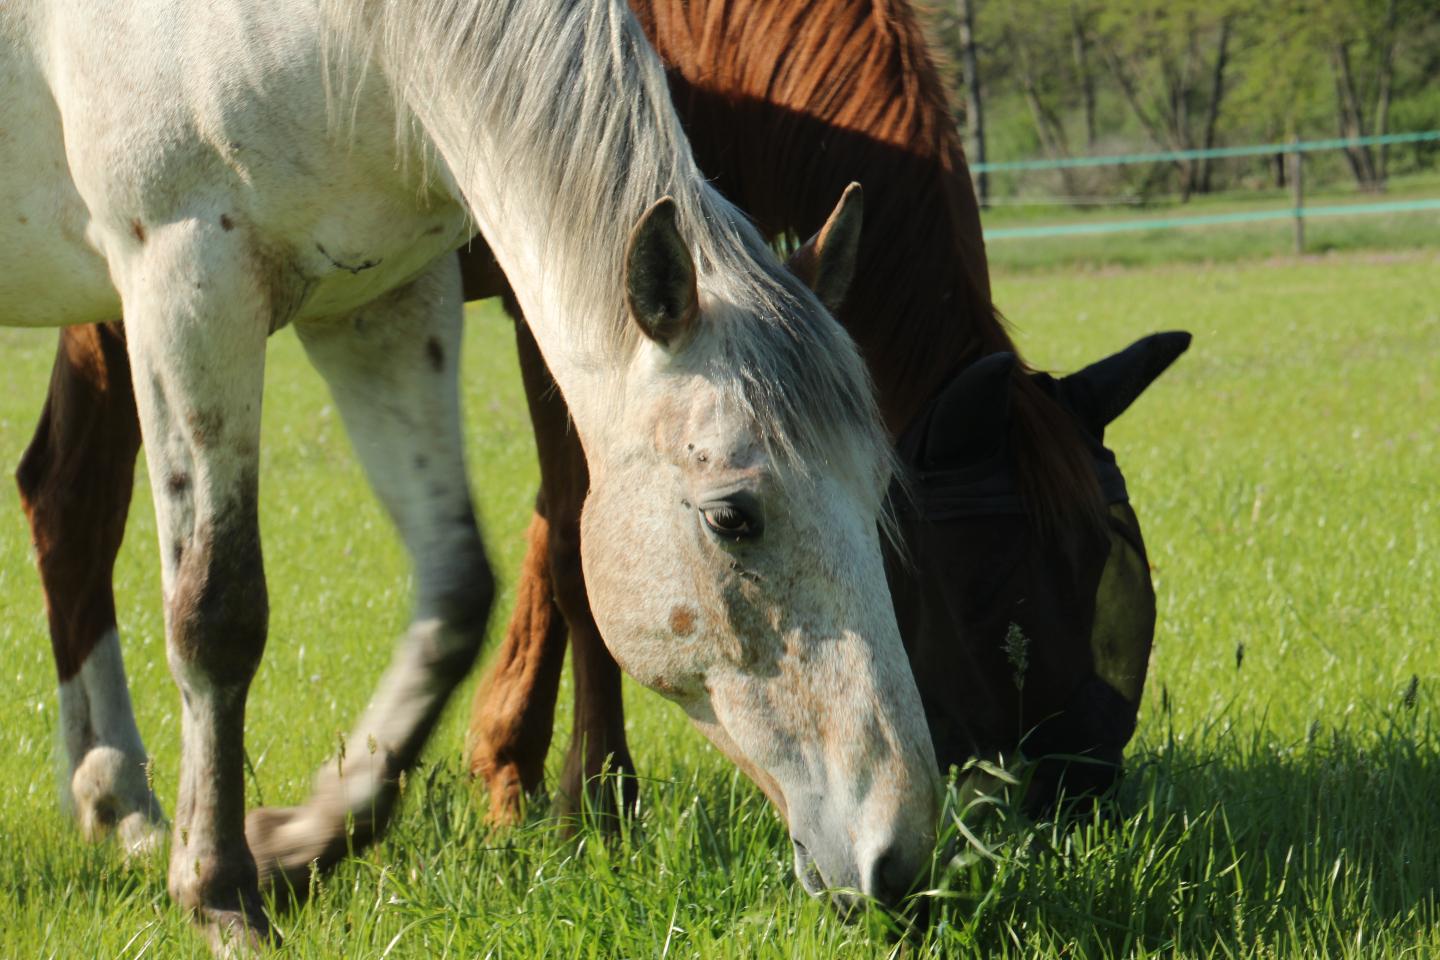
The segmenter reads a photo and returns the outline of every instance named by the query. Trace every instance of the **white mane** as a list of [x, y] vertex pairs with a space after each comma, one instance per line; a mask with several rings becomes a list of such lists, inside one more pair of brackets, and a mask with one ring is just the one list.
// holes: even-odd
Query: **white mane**
[[704, 181], [671, 103], [663, 67], [623, 0], [324, 0], [332, 29], [332, 49], [350, 86], [375, 62], [395, 93], [403, 141], [422, 129], [447, 155], [462, 192], [476, 167], [502, 171], [506, 182], [501, 201], [541, 217], [541, 260], [569, 316], [586, 316], [603, 304], [610, 321], [602, 333], [609, 347], [627, 356], [640, 335], [623, 310], [623, 262], [629, 232], [642, 213], [661, 196], [673, 197], [706, 294], [736, 307], [711, 328], [721, 343], [711, 373], [718, 389], [753, 417], [770, 446], [798, 466], [815, 455], [832, 461], [846, 445], [858, 468], [889, 468], [891, 452], [875, 407], [870, 380], [853, 344], [806, 288], [782, 267], [748, 219]]

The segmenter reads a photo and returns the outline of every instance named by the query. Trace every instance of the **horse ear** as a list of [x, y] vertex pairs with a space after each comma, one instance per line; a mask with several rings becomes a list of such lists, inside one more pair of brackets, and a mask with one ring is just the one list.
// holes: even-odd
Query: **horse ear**
[[659, 200], [644, 213], [631, 232], [626, 253], [625, 282], [627, 305], [632, 316], [645, 335], [663, 347], [672, 348], [680, 344], [696, 323], [699, 311], [695, 266], [689, 250], [677, 227], [677, 208], [673, 199], [667, 196]]
[[1189, 347], [1192, 338], [1189, 332], [1176, 331], [1153, 334], [1141, 339], [1125, 349], [1059, 380], [1068, 403], [1084, 425], [1097, 437], [1102, 436], [1104, 428], [1126, 410], [1137, 397]]
[[863, 194], [860, 184], [852, 182], [846, 188], [836, 206], [820, 230], [790, 256], [787, 265], [790, 270], [810, 287], [829, 311], [836, 314], [842, 304], [854, 274], [858, 255], [863, 214]]
[[969, 366], [946, 385], [936, 402], [927, 431], [922, 466], [943, 468], [954, 468], [973, 463], [997, 451], [1003, 444], [1009, 417], [1010, 385], [1016, 362], [1015, 354], [1008, 352], [998, 352], [984, 357]]

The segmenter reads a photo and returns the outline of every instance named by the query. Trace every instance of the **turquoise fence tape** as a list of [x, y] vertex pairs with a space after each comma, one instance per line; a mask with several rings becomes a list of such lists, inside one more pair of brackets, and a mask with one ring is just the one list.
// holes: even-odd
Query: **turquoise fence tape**
[[1353, 138], [1343, 138], [1282, 143], [1102, 156], [1089, 156], [1047, 160], [1027, 160], [981, 163], [971, 165], [972, 172], [1031, 171], [1082, 167], [1167, 162], [1188, 159], [1238, 157], [1310, 152], [1362, 146], [1393, 145], [1440, 141], [1440, 131], [1422, 131]]
[[[986, 239], [1029, 238], [1102, 234], [1130, 231], [1159, 230], [1297, 218], [1297, 211], [1293, 208], [1258, 211], [1248, 211], [1179, 217], [986, 229], [984, 235]], [[1326, 217], [1440, 210], [1440, 199], [1317, 206], [1306, 206], [1300, 211], [1304, 219]]]

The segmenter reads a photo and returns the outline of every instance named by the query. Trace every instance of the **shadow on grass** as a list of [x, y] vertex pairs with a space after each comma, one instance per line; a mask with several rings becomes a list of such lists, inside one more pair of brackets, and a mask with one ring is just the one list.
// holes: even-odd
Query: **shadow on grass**
[[1363, 951], [1378, 937], [1395, 944], [1435, 943], [1440, 915], [1440, 746], [1428, 716], [1406, 708], [1358, 728], [1316, 729], [1296, 744], [1219, 733], [1190, 742], [1177, 737], [1129, 758], [1130, 772], [1109, 806], [1065, 824], [1023, 822], [1001, 803], [979, 832], [994, 848], [951, 871], [938, 888], [929, 945], [948, 955], [960, 952], [1129, 956], [1153, 952], [1191, 956], [1262, 954], [1266, 951], [1328, 957]]

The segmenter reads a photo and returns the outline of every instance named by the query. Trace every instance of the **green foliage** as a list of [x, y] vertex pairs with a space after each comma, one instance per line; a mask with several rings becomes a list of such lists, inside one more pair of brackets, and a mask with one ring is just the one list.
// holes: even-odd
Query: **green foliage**
[[[1440, 127], [1440, 6], [1428, 0], [1308, 0], [1280, 3], [1257, 0], [973, 0], [990, 159], [1184, 149], [1428, 129]], [[1186, 195], [1239, 187], [1259, 166], [1227, 161], [1211, 165], [1183, 162], [1151, 168], [1102, 168], [1084, 171], [992, 176], [992, 197]], [[1371, 190], [1382, 190], [1389, 174], [1435, 168], [1440, 151], [1407, 147], [1381, 152], [1356, 151], [1333, 171], [1336, 180], [1349, 177]], [[935, 41], [954, 54], [958, 41], [952, 18], [936, 18]]]
[[[590, 824], [565, 841], [539, 804], [522, 827], [491, 834], [479, 820], [487, 804], [464, 774], [460, 748], [469, 691], [463, 691], [406, 791], [396, 827], [381, 845], [344, 863], [302, 912], [282, 918], [287, 957], [1360, 957], [1440, 954], [1440, 608], [1440, 501], [1436, 501], [1440, 259], [1427, 252], [1102, 272], [999, 274], [995, 290], [1031, 360], [1044, 367], [1070, 370], [1157, 328], [1192, 329], [1196, 345], [1109, 431], [1144, 524], [1160, 606], [1156, 646], [1129, 773], [1112, 811], [1068, 826], [1023, 821], [1002, 803], [971, 806], [964, 823], [979, 843], [938, 869], [929, 893], [935, 919], [927, 934], [900, 940], [882, 917], [847, 927], [802, 894], [791, 877], [784, 829], [760, 795], [656, 696], [629, 687], [629, 731], [644, 781], [640, 819], [611, 841]], [[293, 803], [369, 694], [409, 608], [405, 556], [360, 475], [323, 388], [288, 331], [276, 336], [267, 367], [261, 510], [272, 603], [271, 641], [252, 694], [247, 735], [255, 776], [248, 802]], [[127, 867], [111, 846], [82, 843], [59, 810], [52, 758], [57, 705], [43, 607], [13, 487], [0, 487], [0, 727], [8, 767], [0, 797], [0, 957], [206, 957], [203, 944], [165, 897], [164, 861]], [[477, 497], [498, 571], [513, 576], [534, 487], [534, 461], [507, 322], [487, 306], [474, 312], [467, 337], [465, 400]], [[126, 657], [162, 800], [173, 810], [178, 741], [177, 697], [164, 663], [153, 517], [143, 475], [116, 577]], [[0, 448], [17, 457], [38, 414], [54, 348], [54, 332], [0, 331], [9, 380], [0, 398]]]

